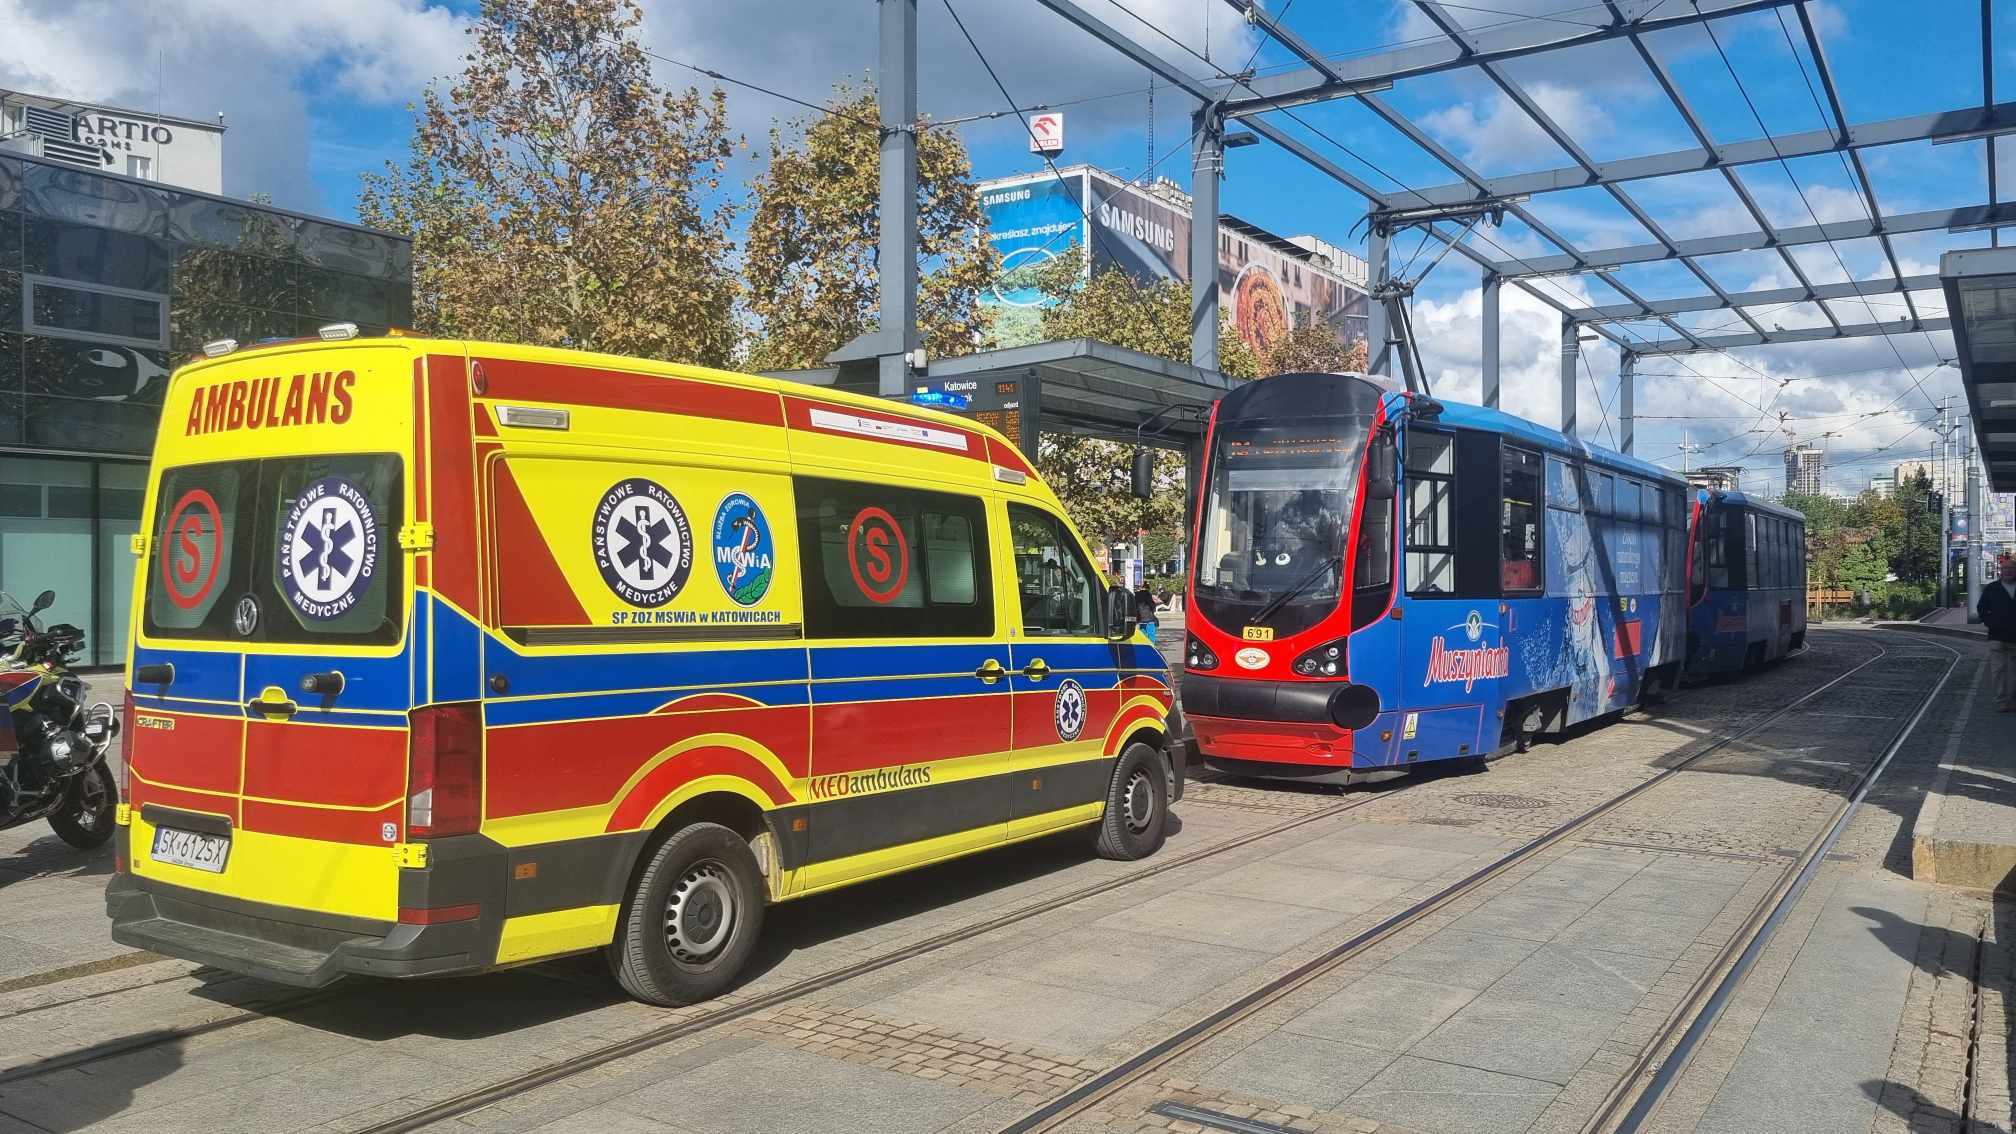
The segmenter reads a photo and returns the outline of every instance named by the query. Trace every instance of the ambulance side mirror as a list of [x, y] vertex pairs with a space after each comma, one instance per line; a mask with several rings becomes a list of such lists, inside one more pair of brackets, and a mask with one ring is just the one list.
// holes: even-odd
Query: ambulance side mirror
[[1106, 637], [1111, 641], [1120, 642], [1132, 637], [1138, 625], [1138, 617], [1132, 592], [1123, 586], [1114, 584], [1105, 591], [1103, 603], [1103, 619]]
[[1152, 449], [1142, 448], [1134, 452], [1131, 473], [1131, 484], [1132, 494], [1137, 498], [1145, 501], [1151, 498], [1153, 493], [1153, 471], [1155, 454]]

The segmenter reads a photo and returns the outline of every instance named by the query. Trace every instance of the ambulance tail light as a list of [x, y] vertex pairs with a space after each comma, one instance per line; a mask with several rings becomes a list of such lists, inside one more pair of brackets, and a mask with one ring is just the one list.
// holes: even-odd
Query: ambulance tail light
[[410, 712], [409, 782], [407, 838], [422, 839], [471, 834], [478, 830], [481, 813], [481, 707], [472, 701], [425, 706]]

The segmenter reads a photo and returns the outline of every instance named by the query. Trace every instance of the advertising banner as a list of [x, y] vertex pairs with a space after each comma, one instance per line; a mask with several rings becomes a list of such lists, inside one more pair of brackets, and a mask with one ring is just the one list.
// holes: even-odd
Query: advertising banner
[[[1050, 301], [1028, 283], [1033, 269], [1077, 244], [1089, 250], [1092, 273], [1117, 268], [1142, 281], [1190, 279], [1191, 216], [1184, 206], [1097, 170], [1077, 166], [1063, 171], [1063, 184], [1047, 173], [982, 185], [982, 204], [989, 217], [989, 238], [1003, 258], [1003, 279], [983, 302], [993, 310], [996, 344], [1007, 348], [1040, 341], [1040, 309]], [[1219, 228], [1217, 273], [1221, 307], [1243, 342], [1256, 353], [1264, 353], [1291, 328], [1315, 318], [1332, 323], [1347, 340], [1366, 337], [1369, 306], [1365, 293], [1316, 263], [1223, 225]]]
[[1040, 341], [1039, 311], [1050, 302], [1032, 283], [1033, 272], [1044, 263], [1085, 242], [1083, 227], [1084, 173], [1067, 170], [1061, 181], [1047, 172], [1025, 179], [982, 187], [982, 206], [988, 217], [988, 238], [1002, 259], [1001, 277], [982, 302], [994, 312], [994, 336], [1001, 347], [1020, 346]]

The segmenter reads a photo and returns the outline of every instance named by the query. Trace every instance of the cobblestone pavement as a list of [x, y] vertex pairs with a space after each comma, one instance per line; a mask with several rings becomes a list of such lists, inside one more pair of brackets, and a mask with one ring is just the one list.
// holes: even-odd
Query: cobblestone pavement
[[[1078, 840], [1054, 839], [776, 908], [755, 975], [726, 1005], [940, 936], [985, 928], [941, 947], [453, 1118], [440, 1129], [576, 1131], [990, 1131], [1418, 902], [1890, 647], [1898, 655], [1808, 706], [1797, 729], [1777, 726], [1716, 753], [1217, 1032], [1071, 1122], [1084, 1130], [1206, 1129], [1153, 1109], [1170, 1101], [1304, 1131], [1579, 1131], [1706, 981], [1895, 724], [1937, 675], [1900, 634], [1818, 633], [1808, 654], [1743, 681], [1698, 685], [1661, 706], [1467, 774], [1443, 774], [1351, 791], [1206, 780], [1178, 808], [1183, 824], [1158, 858], [1130, 865], [1088, 858]], [[96, 880], [40, 849], [0, 861], [0, 934], [48, 951], [0, 973], [0, 1130], [361, 1130], [487, 1083], [599, 1050], [722, 1006], [667, 1012], [619, 1000], [592, 960], [560, 961], [462, 981], [343, 985], [305, 1005], [287, 990], [101, 945]], [[2011, 917], [1976, 898], [1900, 880], [1893, 850], [1944, 739], [1915, 741], [1847, 834], [1657, 1115], [1662, 1129], [1946, 1130], [1970, 1114], [2007, 1124]], [[1764, 1114], [1790, 1069], [1772, 1053], [1806, 1049], [1867, 1075], [1842, 1085], [1802, 1072], [1824, 1094], [1802, 1114]], [[214, 1029], [83, 1063], [76, 1053], [147, 1042], [150, 1032], [209, 1023]], [[11, 892], [46, 885], [43, 911], [17, 920]], [[1076, 897], [1002, 925], [1003, 914]]]

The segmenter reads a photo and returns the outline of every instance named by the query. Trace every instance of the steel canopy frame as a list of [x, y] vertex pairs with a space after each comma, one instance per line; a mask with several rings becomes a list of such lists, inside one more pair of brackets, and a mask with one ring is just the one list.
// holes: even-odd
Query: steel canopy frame
[[[1947, 319], [1925, 317], [1911, 293], [1938, 290], [1938, 276], [1905, 273], [1891, 238], [1905, 233], [1984, 228], [2016, 227], [2016, 203], [1998, 203], [1992, 187], [1983, 205], [1884, 215], [1859, 151], [1906, 142], [1971, 140], [2016, 131], [2016, 103], [1993, 102], [1989, 0], [1982, 0], [1984, 91], [1980, 105], [1857, 124], [1848, 122], [1826, 53], [1804, 0], [1621, 0], [1600, 0], [1607, 15], [1562, 22], [1540, 15], [1469, 29], [1438, 0], [1410, 0], [1441, 32], [1440, 38], [1354, 58], [1328, 58], [1252, 0], [1224, 0], [1254, 26], [1295, 55], [1302, 66], [1264, 76], [1220, 72], [1213, 80], [1198, 79], [1066, 0], [1038, 1], [1199, 100], [1196, 170], [1209, 187], [1195, 186], [1195, 224], [1205, 231], [1217, 209], [1218, 139], [1230, 119], [1267, 138], [1366, 199], [1374, 214], [1500, 206], [1560, 251], [1534, 256], [1490, 255], [1454, 229], [1431, 223], [1421, 226], [1484, 271], [1484, 401], [1494, 405], [1499, 397], [1497, 302], [1503, 282], [1514, 283], [1562, 315], [1564, 356], [1585, 326], [1620, 349], [1620, 404], [1629, 406], [1636, 356], [1947, 329]], [[1814, 69], [1825, 128], [1717, 143], [1669, 70], [1645, 41], [1645, 33], [1792, 6]], [[1597, 161], [1504, 70], [1504, 61], [1620, 39], [1628, 43], [1697, 143], [1693, 148], [1610, 161]], [[1376, 94], [1399, 80], [1466, 69], [1479, 71], [1573, 161], [1571, 166], [1499, 177], [1480, 174]], [[1267, 120], [1267, 116], [1342, 98], [1356, 98], [1388, 126], [1457, 175], [1458, 184], [1380, 191]], [[1737, 172], [1738, 167], [1829, 153], [1839, 154], [1865, 215], [1857, 220], [1774, 226]], [[1757, 229], [1697, 238], [1675, 239], [1629, 194], [1626, 183], [1711, 170], [1718, 171]], [[1601, 188], [1653, 238], [1651, 243], [1585, 250], [1521, 206], [1530, 196], [1589, 187]], [[1868, 237], [1879, 242], [1888, 272], [1875, 279], [1815, 283], [1792, 249]], [[1781, 260], [1798, 286], [1730, 293], [1696, 260], [1702, 256], [1767, 249]], [[1698, 279], [1708, 294], [1650, 301], [1614, 275], [1617, 267], [1677, 261]], [[1628, 302], [1583, 306], [1562, 303], [1534, 286], [1545, 277], [1586, 274], [1604, 281]], [[1844, 322], [1826, 301], [1899, 295], [1907, 312], [1900, 320]], [[1193, 281], [1193, 347], [1216, 358], [1216, 289]], [[1825, 326], [1768, 330], [1747, 307], [1814, 303], [1827, 321]], [[1680, 324], [1678, 314], [1730, 310], [1748, 329], [1741, 334], [1703, 335]], [[1368, 250], [1376, 289], [1390, 282], [1386, 238], [1376, 233]], [[1673, 331], [1671, 339], [1630, 337], [1614, 324], [1657, 320]], [[1386, 354], [1386, 333], [1374, 303], [1373, 357]], [[1564, 426], [1574, 420], [1573, 390], [1564, 386]]]

